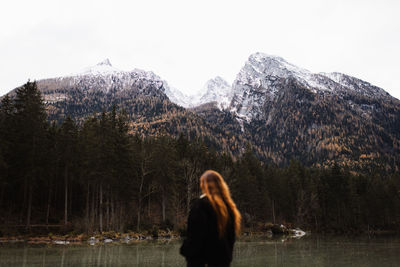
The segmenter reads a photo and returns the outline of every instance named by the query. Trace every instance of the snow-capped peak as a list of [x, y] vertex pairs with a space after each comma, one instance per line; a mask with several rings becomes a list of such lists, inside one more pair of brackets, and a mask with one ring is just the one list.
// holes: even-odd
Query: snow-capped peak
[[310, 72], [307, 70], [299, 67], [292, 64], [288, 62], [283, 58], [275, 55], [266, 54], [266, 53], [257, 52], [250, 55], [248, 61], [252, 63], [254, 62], [258, 62], [263, 64], [267, 69], [268, 67], [272, 70], [276, 68], [281, 69], [286, 69], [291, 71], [300, 72]]
[[122, 71], [112, 66], [112, 65], [109, 59], [106, 59], [93, 66], [89, 67], [86, 68], [77, 73], [72, 74], [72, 76], [91, 75], [105, 75], [118, 73]]
[[97, 65], [106, 65], [112, 67], [112, 65], [109, 59], [108, 58], [98, 63]]
[[174, 88], [169, 88], [171, 89], [165, 91], [170, 100], [175, 103], [184, 107], [189, 108], [199, 106], [206, 103], [215, 102], [218, 108], [222, 110], [227, 108], [231, 102], [232, 96], [232, 91], [231, 87], [224, 79], [217, 75], [215, 78], [208, 80], [202, 89], [196, 93], [192, 95], [186, 95]]
[[323, 90], [327, 88], [322, 88], [315, 80], [314, 74], [308, 70], [297, 66], [288, 62], [284, 59], [278, 56], [270, 55], [263, 53], [258, 52], [249, 56], [249, 58], [245, 65], [239, 73], [237, 77], [237, 80], [247, 83], [249, 79], [254, 83], [259, 86], [263, 86], [262, 80], [264, 80], [266, 76], [272, 77], [287, 78], [292, 77], [307, 86], [313, 88], [317, 88]]
[[231, 101], [232, 93], [232, 89], [228, 82], [219, 76], [216, 76], [216, 77], [207, 81], [203, 89], [203, 94], [198, 100], [198, 104], [202, 104], [210, 102], [217, 102], [217, 104], [218, 108], [222, 109], [226, 109], [229, 105]]
[[224, 89], [225, 88], [230, 87], [227, 81], [225, 81], [222, 77], [218, 76], [216, 76], [216, 77], [207, 81], [204, 87], [206, 93], [210, 92], [210, 93], [216, 90], [216, 89], [220, 89], [220, 88]]
[[386, 96], [387, 94], [384, 90], [359, 79], [340, 73], [313, 73], [305, 69], [295, 66], [280, 57], [257, 52], [249, 56], [248, 60], [237, 76], [233, 84], [233, 97], [231, 109], [238, 117], [244, 119], [248, 122], [255, 118], [259, 118], [263, 113], [263, 105], [268, 101], [273, 101], [281, 88], [284, 87], [283, 83], [289, 79], [293, 79], [298, 83], [309, 89], [312, 92], [322, 94], [357, 94], [377, 97]]
[[134, 69], [130, 71], [121, 70], [117, 68], [113, 67], [109, 59], [106, 59], [94, 65], [86, 68], [78, 72], [68, 75], [54, 78], [59, 81], [66, 83], [70, 86], [74, 86], [79, 85], [79, 87], [83, 87], [87, 90], [110, 92], [110, 90], [129, 90], [133, 88], [138, 88], [138, 90], [146, 90], [150, 88], [158, 89], [163, 92], [168, 91], [168, 84], [158, 76], [151, 71], [147, 71], [139, 69]]

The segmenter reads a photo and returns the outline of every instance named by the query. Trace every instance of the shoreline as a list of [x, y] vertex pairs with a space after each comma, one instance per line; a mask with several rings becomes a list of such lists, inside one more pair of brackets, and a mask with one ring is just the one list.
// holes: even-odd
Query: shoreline
[[[0, 236], [0, 244], [9, 243], [46, 244], [64, 245], [85, 244], [93, 245], [113, 243], [128, 244], [131, 242], [135, 242], [155, 240], [166, 241], [177, 240], [184, 237], [181, 232], [168, 230], [156, 230], [145, 230], [141, 232], [127, 231], [129, 232], [119, 232], [111, 231], [91, 234], [83, 233], [55, 234], [51, 233], [43, 234], [33, 233], [4, 235]], [[385, 235], [392, 236], [400, 235], [399, 231], [391, 230], [358, 231], [354, 232], [320, 232], [309, 230], [304, 231], [299, 228], [287, 228], [286, 226], [277, 224], [269, 224], [264, 229], [244, 228], [238, 238], [261, 237], [272, 239], [281, 237], [294, 238], [298, 239], [313, 234], [339, 236], [383, 236]]]
[[149, 234], [130, 232], [125, 233], [105, 232], [101, 234], [87, 235], [88, 234], [66, 235], [55, 235], [51, 234], [45, 235], [30, 235], [4, 236], [0, 237], [0, 243], [17, 243], [40, 244], [70, 245], [79, 244], [84, 244], [86, 243], [90, 245], [100, 244], [115, 243], [127, 243], [140, 241], [147, 240], [175, 240], [181, 238], [181, 236], [175, 232], [170, 232], [166, 234], [162, 230], [157, 237], [156, 235]]
[[[97, 244], [118, 243], [125, 243], [148, 240], [174, 240], [183, 238], [185, 234], [177, 231], [153, 228], [152, 230], [144, 230], [140, 232], [129, 231], [125, 232], [106, 231], [106, 232], [92, 234], [71, 232], [66, 234], [41, 233], [11, 234], [0, 236], [0, 243], [17, 243], [40, 244], [57, 244], [61, 245], [76, 244], [82, 244], [87, 243], [91, 245]], [[286, 236], [298, 238], [303, 237], [307, 233], [297, 228], [295, 229], [290, 229], [283, 225], [274, 224], [269, 224], [267, 228], [262, 229], [244, 228], [239, 237], [264, 236], [271, 239], [274, 236]]]

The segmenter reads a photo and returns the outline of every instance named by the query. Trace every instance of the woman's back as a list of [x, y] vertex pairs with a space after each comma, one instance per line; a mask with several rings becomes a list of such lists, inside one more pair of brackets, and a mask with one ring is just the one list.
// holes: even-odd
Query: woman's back
[[229, 216], [224, 235], [220, 238], [217, 225], [217, 216], [208, 198], [205, 196], [201, 198], [194, 200], [191, 209], [188, 220], [187, 238], [185, 240], [181, 248], [181, 254], [186, 257], [187, 261], [196, 266], [195, 264], [205, 264], [205, 263], [218, 266], [228, 266], [232, 260], [233, 247], [235, 240], [235, 232], [232, 212], [228, 207]]

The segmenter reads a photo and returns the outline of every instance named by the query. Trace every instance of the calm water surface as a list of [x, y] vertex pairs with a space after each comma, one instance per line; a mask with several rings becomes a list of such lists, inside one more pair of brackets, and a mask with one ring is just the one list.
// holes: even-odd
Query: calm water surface
[[[400, 266], [400, 237], [394, 237], [357, 238], [337, 237], [324, 237], [311, 235], [298, 240], [294, 239], [282, 240], [272, 240], [264, 238], [243, 239], [235, 244], [234, 260], [231, 267], [272, 266], [377, 266], [381, 267], [390, 266]], [[177, 241], [166, 242], [158, 241], [141, 241], [128, 244], [78, 245], [40, 245], [18, 244], [0, 244], [0, 267], [25, 266], [185, 266], [185, 261], [178, 253], [181, 242]]]

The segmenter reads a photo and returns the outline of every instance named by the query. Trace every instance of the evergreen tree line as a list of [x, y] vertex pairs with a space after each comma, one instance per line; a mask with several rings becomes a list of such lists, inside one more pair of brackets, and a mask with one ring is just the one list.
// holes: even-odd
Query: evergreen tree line
[[142, 138], [129, 132], [129, 120], [127, 115], [114, 109], [110, 112], [88, 118], [79, 126], [71, 118], [67, 118], [59, 125], [48, 123], [45, 107], [35, 83], [29, 82], [18, 90], [13, 98], [5, 96], [1, 102], [0, 111], [0, 219], [1, 229], [22, 229], [29, 231], [38, 227], [47, 231], [71, 231], [92, 233], [107, 231], [147, 230], [155, 226], [167, 229], [183, 230], [192, 199], [200, 195], [199, 178], [206, 169], [214, 169], [221, 173], [230, 187], [233, 198], [242, 214], [244, 229], [263, 230], [268, 223], [282, 223], [316, 231], [352, 232], [383, 229], [399, 230], [400, 216], [400, 174], [384, 175], [377, 173], [366, 175], [352, 173], [336, 166], [330, 169], [310, 169], [293, 160], [287, 167], [278, 167], [260, 162], [249, 145], [238, 159], [234, 159], [226, 153], [209, 148], [200, 140], [189, 140], [183, 135], [177, 138], [163, 135]]

